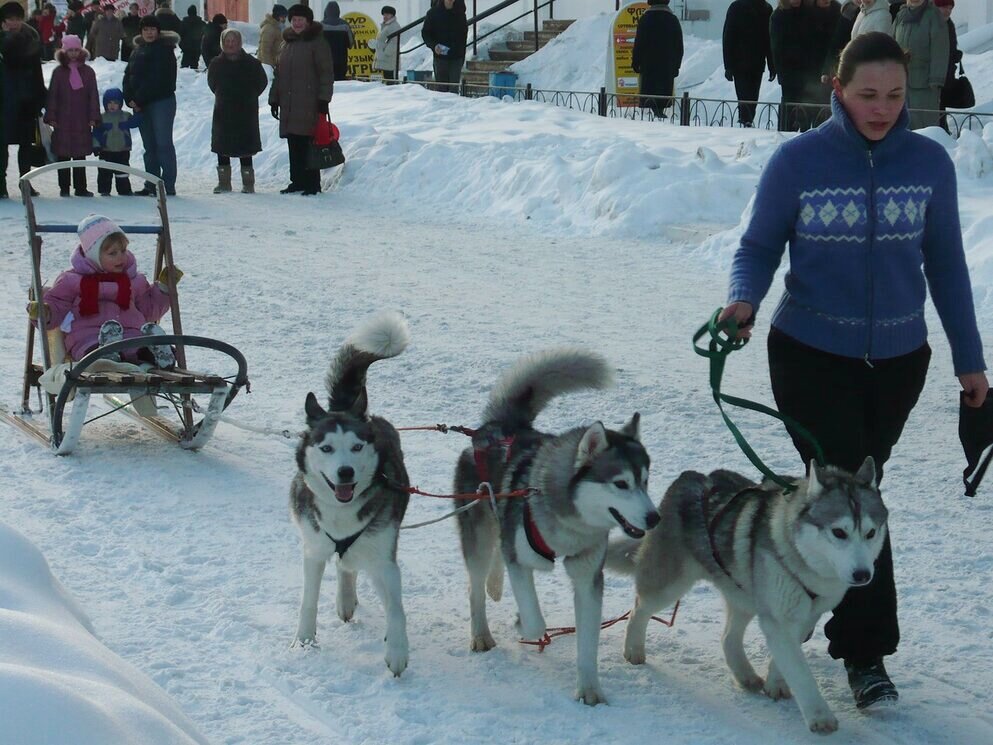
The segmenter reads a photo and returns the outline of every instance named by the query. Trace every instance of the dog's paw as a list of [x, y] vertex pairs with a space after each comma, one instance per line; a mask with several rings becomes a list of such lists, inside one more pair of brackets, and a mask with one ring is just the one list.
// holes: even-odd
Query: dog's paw
[[339, 602], [336, 607], [337, 615], [343, 622], [348, 623], [353, 619], [358, 603], [356, 602], [349, 603], [343, 602]]
[[471, 651], [476, 652], [484, 652], [488, 651], [496, 646], [496, 643], [491, 633], [487, 631], [487, 632], [473, 636], [470, 646]]
[[645, 663], [646, 659], [646, 655], [644, 643], [638, 643], [625, 639], [623, 654], [625, 660], [634, 665], [641, 665]]
[[293, 641], [290, 646], [291, 649], [320, 649], [320, 646], [315, 635], [298, 635]]
[[525, 620], [518, 616], [515, 627], [520, 637], [525, 640], [540, 640], [546, 635], [546, 625], [543, 618], [531, 619]]
[[829, 734], [838, 730], [839, 725], [837, 719], [830, 710], [826, 707], [820, 707], [806, 719], [810, 731], [821, 734]]
[[750, 692], [759, 692], [764, 690], [764, 682], [760, 675], [753, 672], [749, 675], [746, 675], [739, 678], [736, 677], [736, 681], [741, 688]]
[[392, 644], [387, 641], [385, 660], [388, 669], [393, 673], [394, 677], [400, 677], [407, 667], [409, 655], [407, 642]]
[[577, 700], [589, 706], [594, 706], [600, 704], [608, 704], [607, 700], [599, 686], [591, 685], [578, 688], [576, 692], [576, 700]]
[[791, 691], [785, 681], [780, 677], [769, 677], [761, 687], [764, 694], [773, 700], [779, 700], [788, 699], [792, 697]]

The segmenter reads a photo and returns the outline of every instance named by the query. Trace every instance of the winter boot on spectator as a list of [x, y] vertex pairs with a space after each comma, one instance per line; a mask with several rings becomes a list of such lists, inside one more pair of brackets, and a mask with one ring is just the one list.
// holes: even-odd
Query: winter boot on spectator
[[[168, 345], [159, 345], [148, 348], [154, 356], [156, 368], [167, 370], [174, 368], [176, 364], [176, 360], [172, 348]], [[156, 323], [145, 323], [140, 329], [143, 336], [165, 335], [165, 331]]]
[[87, 189], [87, 185], [86, 168], [72, 168], [72, 177], [74, 188], [74, 195], [78, 197], [93, 197], [94, 193]]
[[251, 166], [241, 168], [242, 188], [242, 193], [250, 194], [255, 193], [255, 175], [254, 168]]
[[[115, 342], [122, 341], [124, 338], [123, 326], [116, 320], [108, 320], [101, 325], [98, 335], [98, 346], [103, 347]], [[104, 358], [106, 359], [121, 362], [121, 357], [120, 353], [115, 353]]]
[[844, 660], [850, 686], [858, 709], [864, 709], [881, 702], [894, 702], [898, 700], [898, 691], [886, 672], [882, 657], [862, 661]]
[[217, 165], [218, 185], [213, 189], [213, 193], [216, 194], [228, 192], [232, 192], [232, 187], [231, 178], [232, 174], [230, 165]]
[[60, 193], [60, 197], [67, 197], [71, 196], [70, 188], [71, 186], [71, 172], [67, 169], [60, 169], [57, 173], [59, 187]]

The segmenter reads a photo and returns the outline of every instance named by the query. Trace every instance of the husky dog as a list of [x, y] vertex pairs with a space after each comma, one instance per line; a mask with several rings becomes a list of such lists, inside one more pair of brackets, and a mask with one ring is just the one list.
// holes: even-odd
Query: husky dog
[[370, 318], [347, 339], [334, 358], [324, 381], [330, 399], [325, 412], [312, 392], [307, 395], [305, 406], [307, 425], [296, 452], [298, 471], [291, 484], [290, 512], [302, 535], [304, 559], [304, 587], [295, 645], [316, 645], [316, 620], [320, 587], [327, 560], [337, 554], [337, 614], [346, 623], [352, 618], [356, 607], [356, 574], [360, 569], [369, 573], [386, 611], [386, 665], [398, 677], [408, 665], [408, 641], [401, 597], [401, 578], [396, 559], [398, 531], [407, 507], [409, 480], [404, 464], [398, 433], [387, 420], [367, 414], [366, 371], [372, 363], [400, 355], [409, 341], [407, 325], [399, 314], [385, 313]]
[[[708, 580], [720, 590], [728, 606], [722, 645], [726, 661], [737, 683], [747, 690], [762, 690], [774, 700], [794, 695], [810, 731], [825, 733], [834, 732], [839, 724], [821, 695], [800, 647], [823, 614], [836, 606], [849, 588], [869, 584], [887, 529], [887, 512], [877, 487], [874, 460], [869, 456], [854, 476], [844, 471], [811, 463], [808, 478], [797, 481], [797, 490], [790, 493], [769, 484], [757, 486], [738, 474], [720, 470], [706, 476], [692, 471], [682, 473], [668, 489], [660, 505], [661, 526], [637, 547], [631, 541], [611, 543], [608, 567], [635, 573], [637, 597], [624, 640], [624, 657], [634, 665], [645, 662], [645, 630], [652, 614], [678, 600], [698, 580]], [[744, 653], [743, 636], [747, 625], [756, 614], [771, 655], [765, 682], [755, 671]]]
[[501, 596], [504, 560], [519, 611], [517, 630], [526, 639], [541, 639], [547, 631], [534, 586], [533, 570], [551, 571], [556, 556], [561, 557], [574, 588], [577, 637], [578, 683], [576, 697], [591, 706], [605, 701], [598, 682], [597, 651], [601, 619], [603, 584], [602, 572], [609, 530], [619, 525], [631, 537], [641, 537], [660, 520], [647, 492], [649, 458], [638, 438], [638, 414], [619, 432], [607, 430], [600, 421], [556, 436], [540, 433], [533, 428], [534, 419], [555, 396], [571, 391], [606, 387], [612, 380], [611, 370], [602, 357], [578, 349], [559, 349], [524, 357], [496, 383], [483, 415], [485, 423], [474, 438], [474, 447], [461, 453], [454, 478], [456, 493], [474, 492], [481, 482], [490, 482], [495, 490], [506, 492], [526, 488], [535, 490], [527, 498], [498, 500], [496, 516], [486, 502], [459, 515], [458, 525], [462, 549], [469, 575], [471, 650], [484, 652], [495, 646], [486, 618], [484, 586], [495, 601]]

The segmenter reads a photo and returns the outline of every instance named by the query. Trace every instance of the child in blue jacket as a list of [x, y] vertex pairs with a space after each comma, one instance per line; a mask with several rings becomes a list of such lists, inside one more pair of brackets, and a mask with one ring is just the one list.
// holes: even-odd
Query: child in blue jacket
[[[131, 130], [138, 127], [140, 123], [140, 114], [133, 115], [123, 110], [124, 99], [122, 90], [112, 87], [103, 94], [104, 113], [102, 115], [102, 123], [93, 129], [93, 150], [101, 160], [129, 166], [132, 145]], [[112, 179], [115, 184], [119, 195], [133, 195], [128, 175], [101, 168], [98, 172], [98, 192], [104, 196], [110, 196]]]

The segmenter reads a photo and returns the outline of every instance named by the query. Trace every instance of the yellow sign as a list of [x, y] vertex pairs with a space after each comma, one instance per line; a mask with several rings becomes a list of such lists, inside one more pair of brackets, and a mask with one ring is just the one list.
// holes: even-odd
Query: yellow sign
[[355, 39], [355, 47], [348, 49], [348, 77], [352, 79], [359, 77], [367, 78], [371, 76], [373, 72], [374, 50], [369, 48], [368, 41], [376, 39], [378, 32], [378, 27], [372, 18], [362, 13], [356, 12], [349, 12], [342, 17], [350, 27]]
[[639, 20], [649, 7], [647, 3], [637, 2], [622, 8], [616, 15], [611, 30], [611, 49], [610, 58], [613, 62], [612, 78], [608, 80], [608, 89], [618, 95], [617, 105], [633, 107], [639, 105], [638, 95], [640, 91], [639, 76], [631, 68], [635, 37]]

